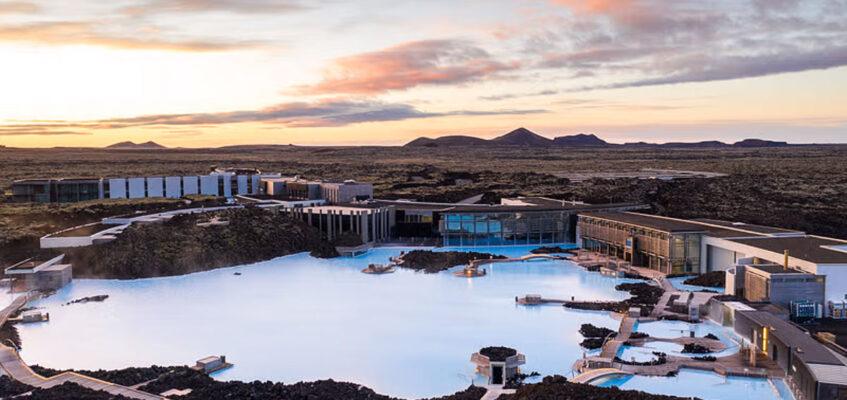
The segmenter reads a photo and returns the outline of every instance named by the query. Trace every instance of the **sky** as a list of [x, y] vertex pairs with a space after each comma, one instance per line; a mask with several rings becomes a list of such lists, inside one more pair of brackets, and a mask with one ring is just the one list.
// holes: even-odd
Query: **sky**
[[731, 142], [751, 137], [802, 143], [847, 143], [847, 0], [448, 0], [114, 0], [0, 1], [0, 144], [13, 147], [103, 146], [122, 141], [154, 141], [170, 147], [212, 147], [235, 144], [400, 145], [420, 136], [469, 135], [491, 138], [522, 126], [549, 137], [591, 132], [613, 143], [718, 140]]

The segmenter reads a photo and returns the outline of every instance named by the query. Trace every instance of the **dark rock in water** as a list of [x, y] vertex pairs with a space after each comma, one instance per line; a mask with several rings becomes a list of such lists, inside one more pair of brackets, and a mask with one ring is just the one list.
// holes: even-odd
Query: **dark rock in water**
[[577, 251], [574, 249], [565, 249], [559, 246], [544, 246], [530, 250], [530, 253], [537, 254], [555, 254], [562, 253], [573, 254]]
[[598, 327], [591, 324], [582, 324], [578, 332], [583, 336], [587, 338], [605, 338], [611, 334], [616, 333], [612, 330], [604, 327]]
[[698, 286], [711, 287], [725, 287], [726, 276], [724, 271], [713, 271], [704, 274], [687, 279], [683, 283], [685, 284]]
[[62, 304], [64, 305], [68, 305], [80, 303], [97, 302], [101, 302], [106, 300], [109, 296], [110, 295], [96, 295], [94, 296], [89, 296], [73, 300], [69, 302]]
[[235, 272], [233, 275], [239, 276], [243, 274], [239, 272]]
[[714, 340], [720, 340], [717, 336], [711, 333], [709, 333], [703, 337]]
[[399, 266], [403, 268], [408, 268], [421, 271], [428, 273], [434, 273], [446, 270], [459, 265], [467, 265], [471, 260], [486, 259], [502, 259], [506, 258], [505, 256], [486, 253], [453, 251], [439, 252], [424, 250], [413, 250], [403, 255], [402, 262]]
[[717, 360], [718, 359], [714, 356], [698, 356], [694, 357], [690, 357], [694, 360], [702, 361], [713, 362]]
[[504, 394], [499, 396], [498, 400], [684, 400], [678, 397], [653, 394], [632, 390], [622, 390], [616, 387], [603, 388], [587, 384], [570, 383], [564, 376], [546, 376], [541, 383], [523, 385], [513, 394]]
[[623, 360], [616, 356], [614, 359], [614, 361], [619, 363], [628, 365], [645, 366], [649, 366], [662, 365], [667, 363], [667, 354], [662, 352], [654, 352], [652, 353], [658, 357], [652, 360], [643, 362]]
[[509, 357], [513, 356], [517, 354], [517, 350], [511, 348], [500, 346], [491, 346], [480, 349], [479, 353], [489, 358], [490, 361], [505, 361]]
[[632, 332], [630, 336], [631, 339], [640, 339], [648, 337], [650, 335], [644, 332]]
[[683, 348], [682, 353], [687, 353], [702, 354], [711, 352], [709, 348], [695, 343], [686, 343]]
[[586, 349], [591, 350], [598, 349], [602, 347], [605, 342], [605, 338], [595, 337], [590, 337], [592, 338], [587, 338], [583, 340], [580, 344], [580, 346]]

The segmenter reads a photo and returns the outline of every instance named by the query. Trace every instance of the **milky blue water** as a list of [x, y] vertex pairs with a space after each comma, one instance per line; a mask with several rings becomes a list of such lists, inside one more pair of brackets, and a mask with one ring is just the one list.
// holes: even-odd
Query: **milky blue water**
[[[322, 260], [299, 254], [248, 265], [175, 277], [133, 280], [77, 280], [51, 297], [32, 303], [49, 311], [52, 319], [47, 323], [19, 325], [25, 362], [57, 368], [110, 369], [132, 366], [192, 364], [203, 356], [224, 354], [236, 366], [215, 375], [219, 380], [274, 380], [288, 383], [330, 378], [364, 384], [383, 394], [412, 398], [443, 395], [465, 388], [474, 376], [470, 355], [483, 346], [502, 345], [516, 348], [528, 358], [523, 371], [568, 375], [575, 360], [583, 356], [578, 328], [584, 322], [617, 330], [619, 323], [606, 313], [569, 310], [559, 306], [517, 306], [514, 297], [536, 292], [546, 297], [604, 300], [624, 299], [629, 294], [612, 289], [624, 280], [589, 273], [567, 261], [535, 261], [485, 265], [489, 275], [477, 278], [459, 278], [448, 273], [426, 274], [400, 269], [389, 275], [367, 275], [359, 271], [370, 263], [384, 263], [404, 249], [383, 247], [361, 257]], [[101, 293], [111, 296], [105, 302], [61, 306], [69, 300]], [[513, 256], [525, 255], [530, 248], [488, 248], [489, 252]]]
[[738, 377], [725, 377], [711, 372], [688, 369], [681, 369], [676, 377], [633, 376], [609, 379], [595, 384], [604, 387], [618, 386], [622, 389], [647, 391], [653, 393], [686, 397], [694, 396], [706, 400], [716, 400], [737, 399], [754, 400], [793, 399], [790, 392], [781, 380], [770, 381], [765, 379], [761, 379]]

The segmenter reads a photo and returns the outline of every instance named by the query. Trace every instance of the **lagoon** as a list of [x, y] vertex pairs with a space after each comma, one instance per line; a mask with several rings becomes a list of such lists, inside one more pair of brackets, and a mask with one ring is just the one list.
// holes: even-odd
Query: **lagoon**
[[[559, 306], [518, 307], [513, 298], [530, 293], [589, 300], [617, 300], [627, 298], [629, 293], [614, 291], [614, 285], [632, 280], [611, 278], [588, 272], [568, 261], [530, 261], [487, 265], [488, 275], [478, 278], [458, 278], [448, 272], [426, 274], [400, 269], [389, 275], [367, 275], [359, 271], [370, 263], [384, 263], [407, 248], [378, 248], [361, 257], [321, 260], [301, 253], [254, 264], [173, 277], [133, 280], [77, 280], [51, 297], [31, 303], [51, 313], [48, 323], [19, 325], [25, 362], [57, 368], [112, 369], [134, 366], [192, 364], [201, 357], [223, 354], [236, 366], [215, 375], [220, 380], [271, 380], [289, 383], [329, 378], [360, 383], [384, 394], [409, 398], [440, 396], [465, 388], [475, 376], [469, 356], [483, 346], [498, 345], [513, 347], [528, 357], [523, 372], [569, 375], [574, 361], [583, 356], [578, 329], [583, 322], [616, 330], [619, 324], [606, 313], [569, 310]], [[503, 247], [482, 250], [509, 256], [524, 256], [532, 247]], [[102, 293], [111, 296], [104, 302], [62, 306], [70, 300]]]

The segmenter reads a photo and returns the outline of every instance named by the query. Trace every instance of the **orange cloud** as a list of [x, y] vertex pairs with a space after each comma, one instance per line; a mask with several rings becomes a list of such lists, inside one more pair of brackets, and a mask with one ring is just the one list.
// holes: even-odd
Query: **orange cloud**
[[0, 26], [0, 41], [13, 42], [24, 42], [54, 45], [85, 45], [124, 49], [145, 50], [160, 50], [192, 52], [222, 51], [240, 49], [256, 45], [255, 43], [189, 40], [165, 40], [153, 38], [147, 38], [105, 35], [97, 32], [94, 24], [87, 22], [41, 22], [11, 26]]
[[334, 94], [374, 94], [394, 90], [401, 90], [420, 85], [438, 85], [463, 83], [497, 76], [499, 73], [517, 68], [519, 64], [494, 61], [487, 52], [466, 42], [453, 40], [427, 40], [403, 43], [382, 50], [352, 55], [339, 58], [325, 71], [323, 80], [315, 85], [298, 86], [299, 93], [311, 95]]
[[34, 13], [40, 10], [38, 6], [32, 3], [24, 2], [0, 2], [0, 15], [4, 14], [27, 13]]
[[564, 5], [577, 12], [594, 13], [618, 13], [640, 5], [646, 2], [645, 0], [550, 0], [555, 4]]

